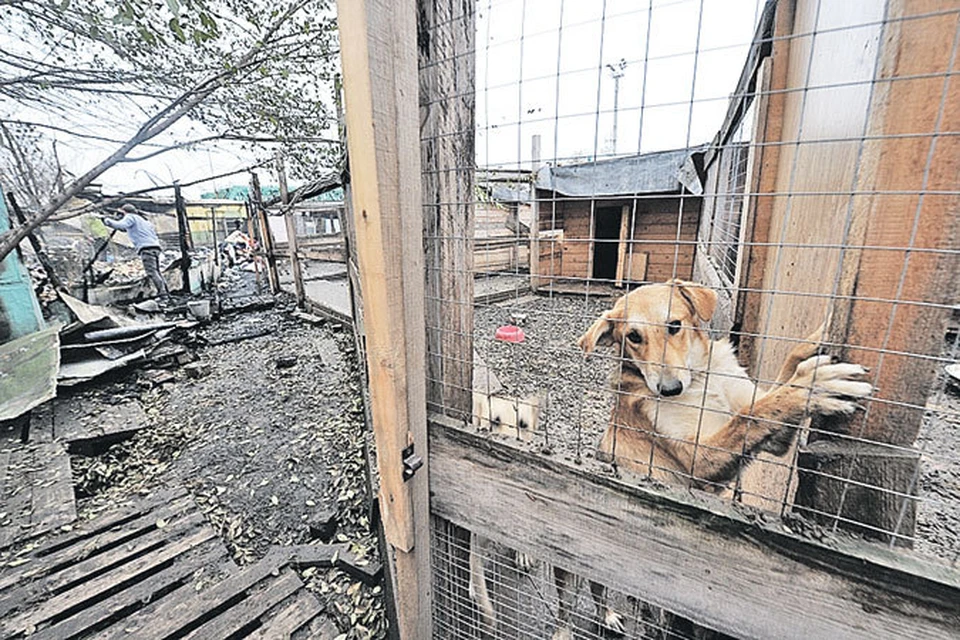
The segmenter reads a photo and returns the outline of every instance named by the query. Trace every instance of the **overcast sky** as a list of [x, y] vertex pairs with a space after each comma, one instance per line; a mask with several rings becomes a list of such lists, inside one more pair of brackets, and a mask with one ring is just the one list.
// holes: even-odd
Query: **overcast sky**
[[[528, 167], [531, 159], [531, 137], [541, 135], [541, 160], [554, 162], [575, 157], [646, 152], [708, 142], [718, 130], [740, 73], [762, 6], [762, 0], [653, 0], [652, 8], [643, 0], [477, 0], [477, 161], [479, 166]], [[107, 192], [130, 191], [178, 180], [185, 182], [243, 168], [255, 159], [236, 144], [223, 142], [194, 151], [173, 151], [144, 162], [119, 165], [100, 178]], [[121, 139], [131, 135], [143, 115], [132, 110], [100, 110], [80, 127], [84, 132]], [[75, 173], [81, 173], [113, 149], [104, 143], [60, 136], [59, 157]], [[160, 138], [160, 142], [206, 135], [201, 125], [184, 120]], [[242, 175], [187, 189], [187, 197], [197, 197], [203, 192], [248, 181]], [[613, 144], [614, 81], [608, 65], [621, 65], [616, 148]], [[40, 114], [17, 114], [24, 119], [43, 119]], [[263, 183], [275, 183], [275, 177], [263, 175]], [[46, 116], [48, 123], [57, 124], [55, 116]], [[143, 148], [131, 155], [141, 155], [151, 149]]]
[[[479, 0], [477, 22], [477, 158], [479, 166], [519, 167], [530, 161], [532, 135], [541, 135], [541, 160], [553, 162], [575, 157], [657, 151], [708, 142], [718, 130], [739, 77], [763, 4], [762, 0], [652, 0], [652, 5], [642, 0]], [[619, 68], [621, 60], [626, 63], [620, 72], [616, 148], [613, 147], [614, 79], [608, 64]]]

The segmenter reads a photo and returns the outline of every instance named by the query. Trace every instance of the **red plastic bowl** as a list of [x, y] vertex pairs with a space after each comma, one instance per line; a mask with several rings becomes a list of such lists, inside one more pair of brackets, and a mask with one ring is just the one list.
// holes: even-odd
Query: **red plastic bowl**
[[524, 332], [520, 327], [511, 325], [500, 326], [496, 331], [495, 338], [502, 341], [516, 343], [520, 343], [524, 341]]

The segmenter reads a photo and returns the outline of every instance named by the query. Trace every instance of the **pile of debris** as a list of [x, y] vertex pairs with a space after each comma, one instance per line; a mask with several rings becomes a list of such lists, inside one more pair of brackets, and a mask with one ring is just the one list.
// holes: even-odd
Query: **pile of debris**
[[[109, 262], [97, 262], [91, 268], [93, 281], [108, 286], [125, 285], [143, 280], [146, 276], [142, 263], [137, 256], [128, 259]], [[161, 270], [164, 267], [161, 262]]]
[[197, 321], [171, 321], [142, 323], [103, 307], [88, 304], [62, 293], [59, 297], [69, 309], [75, 319], [60, 330], [60, 342], [61, 360], [57, 382], [62, 386], [74, 385], [137, 362], [152, 360], [164, 368], [174, 364], [186, 364], [192, 361], [192, 354], [188, 355], [187, 347], [171, 342], [175, 337], [184, 338], [189, 330], [197, 326]]
[[183, 319], [143, 322], [112, 309], [83, 302], [64, 293], [58, 293], [58, 300], [64, 305], [59, 315], [60, 323], [0, 346], [0, 378], [5, 382], [0, 387], [0, 422], [17, 420], [45, 402], [57, 396], [57, 389], [74, 386], [135, 364], [143, 364], [146, 370], [141, 378], [151, 387], [174, 379], [170, 369], [196, 361], [194, 348], [200, 341], [195, 331], [200, 322]]

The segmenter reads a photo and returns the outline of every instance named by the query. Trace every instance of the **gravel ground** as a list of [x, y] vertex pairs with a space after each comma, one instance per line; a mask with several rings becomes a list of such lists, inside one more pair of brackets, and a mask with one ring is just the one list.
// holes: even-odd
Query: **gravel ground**
[[[523, 398], [536, 394], [546, 399], [540, 422], [540, 431], [531, 447], [552, 452], [574, 462], [590, 457], [607, 423], [614, 402], [609, 383], [613, 360], [600, 355], [585, 359], [575, 341], [601, 312], [612, 307], [613, 299], [558, 296], [550, 298], [531, 295], [494, 305], [477, 307], [475, 313], [475, 348], [486, 365], [498, 376], [506, 394]], [[511, 323], [511, 314], [516, 312], [527, 314], [523, 326], [526, 340], [518, 345], [493, 339], [497, 327]]]
[[[328, 325], [314, 326], [296, 319], [281, 307], [226, 317], [200, 330], [200, 338], [213, 342], [267, 328], [271, 333], [237, 342], [201, 347], [196, 352], [209, 373], [191, 380], [183, 369], [176, 370], [176, 381], [138, 394], [149, 424], [132, 438], [92, 457], [76, 456], [72, 459], [79, 495], [87, 496], [77, 504], [82, 518], [110, 507], [117, 498], [178, 484], [188, 487], [238, 563], [247, 564], [261, 557], [271, 545], [308, 543], [311, 537], [309, 523], [326, 509], [336, 511], [339, 523], [336, 541], [351, 543], [353, 552], [375, 561], [378, 548], [368, 520], [368, 499], [364, 473], [362, 404], [352, 336]], [[322, 571], [307, 569], [300, 575], [347, 638], [372, 638], [386, 635], [381, 586], [368, 587], [337, 570]], [[296, 357], [292, 366], [278, 367], [278, 358]], [[115, 392], [129, 391], [131, 382], [120, 381]]]
[[[919, 493], [922, 499], [917, 508], [916, 550], [921, 553], [945, 558], [955, 564], [960, 562], [960, 386], [947, 380], [946, 374], [942, 370], [937, 382], [938, 386], [927, 405], [928, 409], [916, 447], [923, 452], [919, 481]], [[955, 357], [956, 349], [951, 340], [944, 350], [944, 357]]]

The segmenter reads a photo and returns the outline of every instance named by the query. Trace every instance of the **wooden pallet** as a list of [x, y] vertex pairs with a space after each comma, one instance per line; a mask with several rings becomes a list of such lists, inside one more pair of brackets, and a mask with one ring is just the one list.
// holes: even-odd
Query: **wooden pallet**
[[235, 637], [280, 638], [296, 637], [334, 638], [337, 630], [322, 616], [322, 605], [304, 586], [290, 564], [291, 552], [277, 547], [257, 563], [240, 569], [228, 557], [227, 551], [188, 494], [172, 490], [147, 501], [137, 502], [79, 526], [38, 546], [0, 569], [0, 637], [60, 640], [91, 637], [132, 639], [187, 638], [206, 639]]
[[69, 457], [65, 448], [60, 443], [48, 443], [14, 446], [0, 451], [0, 549], [57, 529], [76, 520], [76, 513]]

